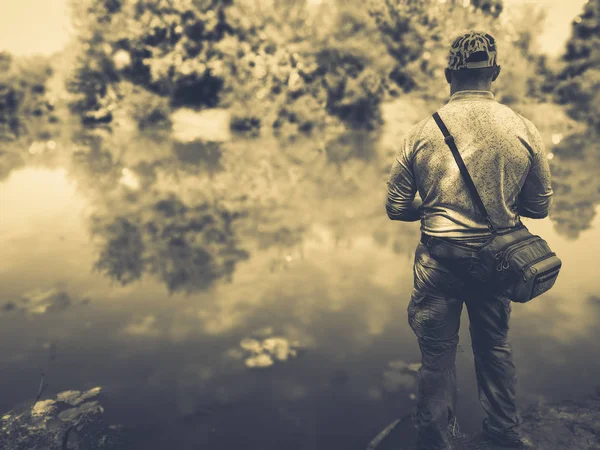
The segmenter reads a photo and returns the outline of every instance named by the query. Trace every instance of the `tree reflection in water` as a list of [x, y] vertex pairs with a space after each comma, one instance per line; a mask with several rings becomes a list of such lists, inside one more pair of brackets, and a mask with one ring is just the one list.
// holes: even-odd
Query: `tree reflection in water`
[[589, 229], [596, 212], [596, 207], [600, 202], [600, 179], [597, 175], [600, 169], [600, 154], [598, 146], [598, 135], [591, 131], [569, 135], [557, 145], [553, 149], [554, 158], [550, 160], [554, 195], [553, 203], [550, 213], [550, 217], [558, 233], [572, 239], [576, 239], [582, 231]]
[[[363, 217], [375, 217], [382, 191], [371, 189], [381, 176], [379, 162], [374, 160], [377, 133], [369, 139], [346, 139], [344, 146], [348, 150], [341, 160], [330, 161], [329, 154], [313, 152], [320, 144], [311, 140], [282, 144], [275, 139], [240, 139], [224, 143], [196, 139], [183, 143], [167, 133], [132, 130], [116, 127], [103, 134], [95, 130], [85, 130], [74, 136], [75, 150], [71, 157], [71, 175], [94, 204], [90, 230], [99, 243], [99, 255], [95, 268], [124, 286], [149, 274], [163, 281], [171, 292], [190, 292], [207, 289], [217, 280], [231, 280], [237, 263], [248, 258], [251, 252], [277, 248], [281, 262], [299, 251], [302, 258], [302, 243], [305, 235], [315, 223], [331, 224], [343, 235], [358, 226], [369, 229]], [[311, 156], [298, 159], [303, 154]]]

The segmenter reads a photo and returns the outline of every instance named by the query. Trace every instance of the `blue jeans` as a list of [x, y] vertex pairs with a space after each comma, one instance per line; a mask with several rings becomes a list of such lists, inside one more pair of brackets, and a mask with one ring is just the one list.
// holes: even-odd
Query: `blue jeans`
[[521, 420], [517, 409], [515, 392], [516, 378], [511, 349], [507, 340], [512, 302], [507, 298], [490, 292], [485, 287], [471, 279], [459, 264], [441, 263], [431, 257], [426, 246], [419, 242], [414, 259], [414, 286], [408, 309], [408, 321], [417, 337], [422, 357], [422, 365], [419, 371], [416, 419], [418, 430], [418, 449], [423, 450], [446, 450], [451, 448], [448, 439], [448, 426], [454, 415], [456, 400], [456, 371], [455, 360], [459, 336], [460, 318], [464, 301], [468, 311], [479, 397], [481, 403], [489, 419], [489, 428], [500, 433], [517, 433]]

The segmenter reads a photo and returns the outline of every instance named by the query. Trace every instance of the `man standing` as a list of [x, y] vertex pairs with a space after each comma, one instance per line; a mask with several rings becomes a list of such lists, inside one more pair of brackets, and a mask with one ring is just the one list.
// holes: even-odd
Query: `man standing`
[[[456, 163], [434, 118], [428, 117], [410, 129], [397, 152], [387, 184], [387, 213], [390, 219], [410, 222], [421, 220], [421, 241], [417, 246], [414, 263], [414, 287], [408, 308], [408, 321], [417, 337], [422, 356], [422, 366], [420, 370], [416, 418], [419, 450], [449, 450], [448, 425], [455, 423], [456, 381], [455, 361], [461, 312], [465, 302], [468, 312], [480, 401], [487, 415], [483, 425], [484, 435], [494, 443], [513, 448], [532, 448], [519, 431], [521, 421], [516, 402], [516, 378], [511, 349], [507, 340], [511, 307], [510, 299], [496, 293], [470, 276], [460, 261], [460, 251], [471, 253], [491, 237], [488, 226], [473, 202]], [[500, 74], [495, 40], [489, 33], [473, 31], [455, 38], [451, 46], [445, 76], [450, 86], [450, 100], [437, 111], [452, 135], [494, 224], [500, 231], [520, 225], [519, 217], [542, 218], [547, 216], [552, 193], [549, 168], [540, 133], [532, 123], [495, 99], [490, 87]], [[457, 261], [433, 259], [427, 247], [435, 240], [450, 244], [457, 257]], [[417, 190], [421, 200], [414, 200]]]

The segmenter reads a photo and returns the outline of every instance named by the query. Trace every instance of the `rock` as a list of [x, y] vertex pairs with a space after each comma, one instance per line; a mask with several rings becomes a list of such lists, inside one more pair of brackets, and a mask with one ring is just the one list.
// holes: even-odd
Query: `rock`
[[56, 409], [56, 401], [52, 400], [45, 400], [36, 402], [32, 409], [31, 414], [33, 416], [42, 416], [52, 414]]
[[104, 410], [98, 400], [89, 400], [98, 396], [101, 391], [100, 386], [86, 391], [70, 390], [59, 393], [55, 399], [42, 400], [27, 408], [17, 408], [3, 415], [0, 421], [0, 448], [4, 450], [18, 450], [22, 449], [33, 450], [62, 449], [67, 448], [71, 450], [120, 449], [125, 447], [125, 436], [120, 427], [107, 425], [102, 418]]
[[75, 422], [78, 418], [87, 414], [100, 414], [104, 412], [104, 410], [96, 400], [92, 402], [85, 403], [80, 406], [68, 409], [61, 412], [58, 416], [59, 419], [65, 422]]
[[524, 426], [524, 432], [536, 445], [538, 449], [551, 450], [565, 449], [574, 450], [600, 449], [600, 397], [594, 396], [587, 399], [576, 401], [568, 401], [554, 404], [538, 405], [531, 408], [523, 413]]

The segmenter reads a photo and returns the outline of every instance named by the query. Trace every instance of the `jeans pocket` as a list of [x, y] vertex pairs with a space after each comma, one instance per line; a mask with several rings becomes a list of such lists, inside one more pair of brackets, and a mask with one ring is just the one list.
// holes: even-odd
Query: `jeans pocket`
[[440, 262], [436, 259], [432, 257], [428, 250], [424, 249], [426, 250], [421, 251], [417, 254], [416, 261], [421, 265], [428, 268], [437, 270], [443, 272], [448, 273], [449, 271], [444, 264]]
[[422, 337], [425, 322], [429, 319], [429, 309], [427, 305], [423, 300], [427, 296], [416, 288], [413, 288], [410, 301], [407, 309], [408, 315], [408, 323], [418, 337]]

